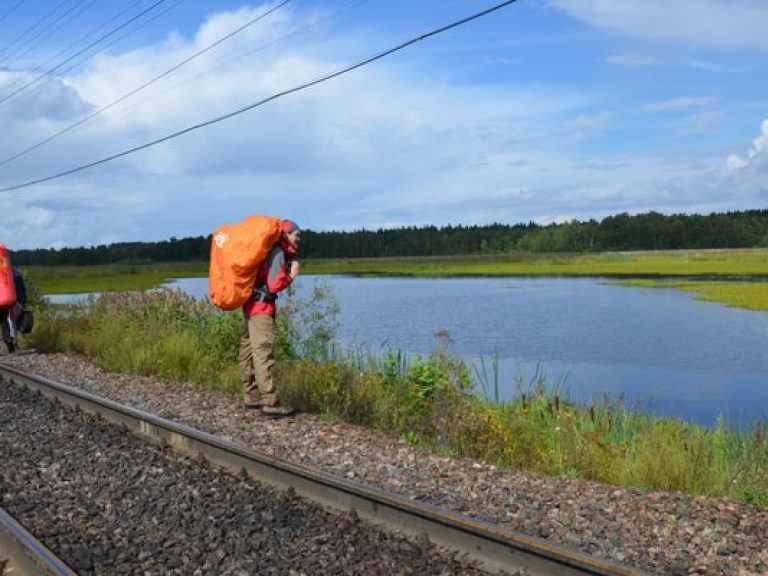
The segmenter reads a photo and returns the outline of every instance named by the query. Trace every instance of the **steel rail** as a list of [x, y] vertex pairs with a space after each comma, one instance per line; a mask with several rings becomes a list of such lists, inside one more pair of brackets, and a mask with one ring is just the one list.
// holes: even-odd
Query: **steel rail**
[[4, 510], [0, 507], [0, 573], [16, 576], [78, 576], [63, 561], [58, 558]]
[[195, 457], [200, 457], [238, 473], [244, 471], [252, 477], [281, 489], [292, 487], [298, 494], [323, 506], [345, 511], [353, 511], [360, 517], [374, 524], [415, 537], [427, 536], [431, 542], [464, 555], [492, 574], [519, 572], [532, 576], [566, 576], [589, 575], [614, 576], [640, 576], [646, 573], [536, 538], [391, 493], [315, 469], [299, 465], [275, 456], [224, 440], [218, 437], [97, 396], [38, 375], [29, 374], [0, 363], [0, 380], [26, 387], [88, 413], [94, 414], [160, 444], [166, 444], [180, 452]]

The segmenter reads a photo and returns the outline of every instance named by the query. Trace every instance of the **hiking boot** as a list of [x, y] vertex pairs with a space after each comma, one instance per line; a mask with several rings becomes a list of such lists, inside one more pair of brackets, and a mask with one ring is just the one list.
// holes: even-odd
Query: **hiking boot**
[[292, 415], [296, 410], [292, 407], [283, 405], [277, 406], [262, 406], [261, 411], [264, 415], [275, 418], [279, 417], [283, 417]]
[[243, 404], [244, 408], [249, 409], [258, 409], [263, 407], [263, 403], [260, 399], [248, 394], [244, 396]]

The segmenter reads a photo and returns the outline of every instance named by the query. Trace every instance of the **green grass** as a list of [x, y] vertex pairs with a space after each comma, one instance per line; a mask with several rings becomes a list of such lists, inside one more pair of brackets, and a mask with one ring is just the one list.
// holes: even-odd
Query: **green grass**
[[[408, 276], [431, 277], [470, 276], [582, 277], [586, 276], [628, 278], [622, 285], [669, 287], [696, 292], [700, 299], [724, 303], [729, 306], [761, 311], [768, 311], [768, 249], [751, 249], [747, 250], [719, 250], [632, 252], [590, 254], [512, 254], [466, 257], [309, 260], [303, 263], [302, 274], [349, 274], [363, 276]], [[142, 290], [156, 287], [174, 278], [207, 277], [207, 263], [181, 263], [177, 264], [117, 265], [71, 267], [29, 267], [24, 269], [27, 276], [44, 294], [84, 293], [129, 290]], [[720, 278], [721, 282], [701, 281], [695, 277]]]
[[69, 306], [62, 315], [59, 307], [42, 305], [37, 312], [35, 329], [25, 340], [43, 352], [63, 351], [84, 354], [109, 371], [158, 376], [202, 385], [237, 394], [240, 389], [235, 379], [239, 336], [239, 319], [236, 315], [221, 313], [206, 302], [197, 301], [179, 291], [165, 289], [151, 292], [108, 293], [90, 300], [82, 306]]
[[314, 261], [306, 261], [306, 272], [316, 274], [400, 275], [407, 276], [648, 276], [654, 277], [679, 276], [757, 276], [768, 277], [768, 250], [764, 249], [744, 250], [721, 250], [630, 252], [590, 254], [540, 254], [518, 253], [464, 257], [345, 259]]
[[[574, 477], [649, 490], [680, 491], [696, 495], [727, 497], [768, 507], [768, 425], [757, 421], [745, 429], [734, 429], [722, 418], [713, 429], [635, 412], [618, 400], [607, 399], [584, 406], [574, 405], [560, 386], [548, 383], [544, 374], [538, 372], [529, 382], [516, 382], [518, 393], [514, 401], [499, 403], [471, 388], [468, 365], [451, 354], [448, 335], [438, 335], [434, 352], [427, 357], [407, 359], [402, 352], [390, 351], [381, 356], [361, 350], [340, 351], [329, 348], [336, 309], [327, 292], [317, 288], [310, 301], [283, 300], [278, 318], [277, 367], [282, 395], [298, 408], [330, 419], [368, 426], [442, 454], [483, 460], [502, 467], [552, 475]], [[222, 391], [240, 398], [237, 358], [240, 314], [221, 312], [178, 291], [164, 290], [151, 293], [107, 294], [60, 315], [58, 308], [40, 304], [35, 330], [23, 340], [42, 351], [83, 353], [108, 370], [160, 376]]]
[[712, 281], [666, 280], [639, 279], [617, 282], [617, 285], [656, 288], [677, 289], [696, 293], [696, 299], [726, 304], [726, 306], [757, 311], [768, 311], [768, 281], [748, 282], [743, 281], [729, 282]]
[[143, 290], [158, 287], [163, 283], [176, 278], [195, 277], [208, 277], [208, 263], [176, 263], [172, 264], [122, 265], [124, 264], [84, 266], [33, 266], [23, 267], [24, 276], [45, 295], [64, 294], [74, 294], [100, 292], [134, 290]]
[[[745, 249], [741, 250], [717, 250], [602, 253], [594, 254], [542, 254], [520, 253], [475, 256], [347, 259], [312, 259], [304, 261], [302, 272], [308, 274], [334, 274], [416, 276], [626, 276], [666, 277], [671, 276], [768, 277], [768, 249]], [[72, 292], [82, 293], [109, 290], [139, 289], [158, 286], [162, 281], [175, 278], [207, 276], [207, 262], [189, 263], [80, 266], [30, 266], [23, 269], [45, 294]]]

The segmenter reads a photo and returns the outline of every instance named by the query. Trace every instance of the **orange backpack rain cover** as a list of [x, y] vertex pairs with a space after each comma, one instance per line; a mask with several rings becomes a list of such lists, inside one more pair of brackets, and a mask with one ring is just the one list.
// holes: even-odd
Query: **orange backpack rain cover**
[[238, 223], [219, 227], [212, 233], [209, 272], [209, 295], [212, 302], [222, 310], [233, 310], [245, 304], [252, 295], [259, 265], [265, 260], [270, 251], [280, 238], [281, 230], [281, 219], [274, 217], [259, 215], [252, 215]]
[[0, 308], [4, 308], [12, 306], [16, 301], [16, 294], [12, 268], [8, 251], [5, 245], [0, 244]]

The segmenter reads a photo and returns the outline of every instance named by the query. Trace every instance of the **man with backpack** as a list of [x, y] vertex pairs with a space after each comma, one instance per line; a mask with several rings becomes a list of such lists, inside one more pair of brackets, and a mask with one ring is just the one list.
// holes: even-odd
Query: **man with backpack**
[[13, 283], [15, 297], [15, 301], [7, 306], [0, 306], [0, 327], [2, 330], [2, 337], [9, 353], [14, 351], [17, 343], [16, 340], [17, 331], [28, 333], [31, 329], [31, 313], [24, 311], [27, 299], [26, 285], [21, 271], [17, 267], [12, 267], [11, 272]]
[[280, 224], [280, 235], [278, 241], [270, 251], [265, 261], [259, 265], [252, 296], [242, 307], [244, 318], [240, 342], [240, 368], [241, 380], [244, 390], [244, 406], [249, 409], [260, 409], [263, 414], [273, 417], [288, 416], [294, 412], [293, 408], [282, 403], [280, 395], [273, 378], [274, 357], [276, 301], [279, 293], [290, 285], [299, 274], [299, 263], [296, 256], [300, 235], [300, 228], [292, 220], [283, 220]]

